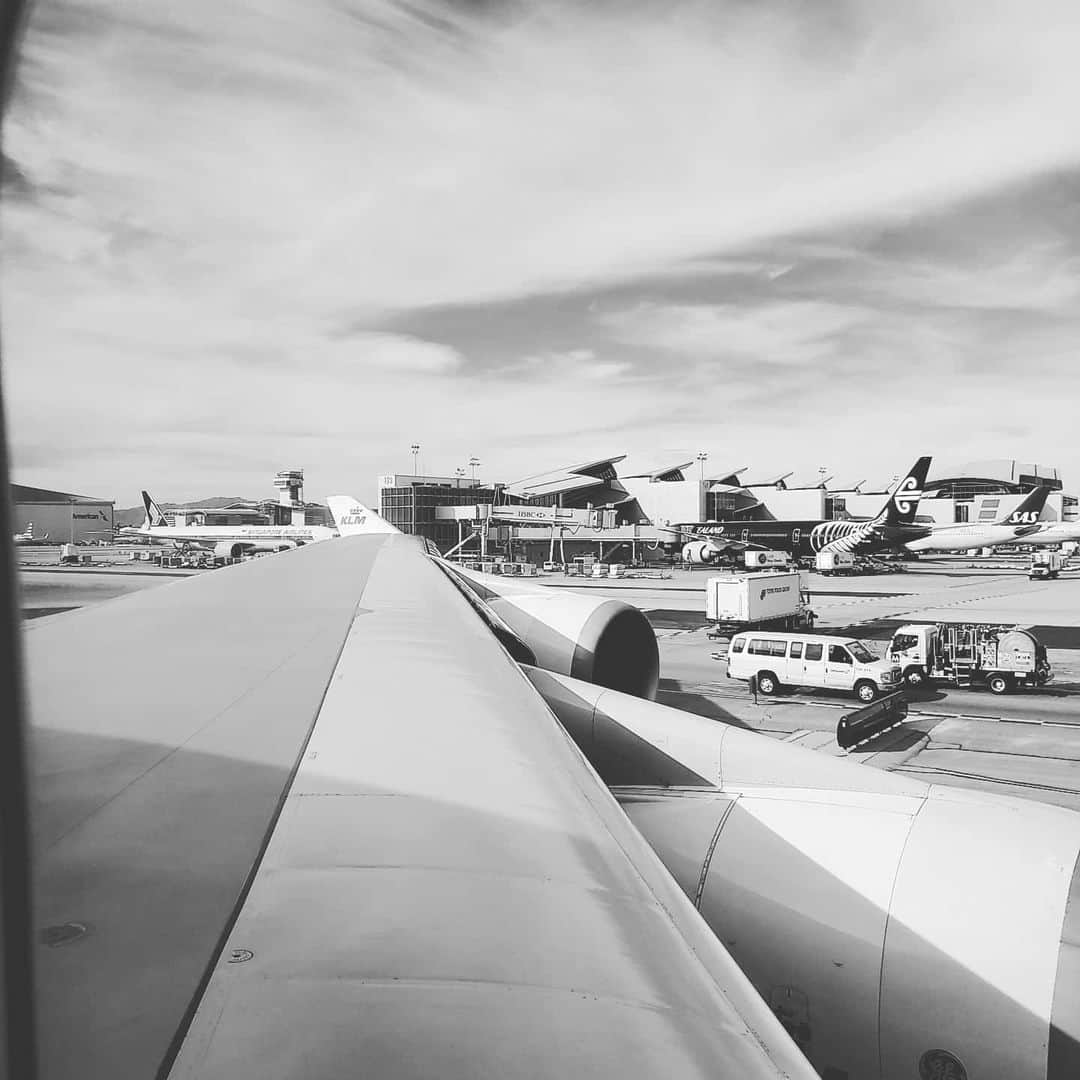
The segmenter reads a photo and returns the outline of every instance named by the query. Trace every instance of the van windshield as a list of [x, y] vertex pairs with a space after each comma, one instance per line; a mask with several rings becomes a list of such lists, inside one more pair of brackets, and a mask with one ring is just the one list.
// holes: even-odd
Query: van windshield
[[846, 642], [846, 646], [858, 662], [863, 663], [872, 663], [877, 661], [878, 657], [871, 651], [861, 641]]

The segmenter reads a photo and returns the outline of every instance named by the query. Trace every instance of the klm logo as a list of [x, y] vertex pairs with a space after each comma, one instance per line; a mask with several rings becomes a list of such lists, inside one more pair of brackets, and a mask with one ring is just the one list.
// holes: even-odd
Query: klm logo
[[364, 525], [367, 519], [367, 515], [358, 508], [353, 508], [350, 512], [344, 515], [341, 520], [341, 525], [351, 525], [360, 526]]

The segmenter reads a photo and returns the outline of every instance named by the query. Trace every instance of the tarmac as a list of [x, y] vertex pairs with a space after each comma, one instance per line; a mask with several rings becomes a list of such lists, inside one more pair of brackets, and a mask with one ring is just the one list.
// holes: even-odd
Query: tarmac
[[[938, 686], [911, 695], [908, 718], [901, 726], [849, 752], [836, 746], [835, 729], [841, 716], [859, 706], [852, 696], [838, 692], [798, 690], [755, 701], [744, 682], [727, 679], [721, 647], [708, 638], [704, 607], [708, 568], [671, 571], [669, 576], [593, 580], [552, 574], [536, 579], [537, 584], [615, 597], [643, 609], [657, 633], [661, 660], [660, 702], [865, 764], [944, 783], [1020, 796], [1080, 810], [1080, 566], [1056, 580], [1028, 580], [1025, 559], [950, 557], [921, 560], [905, 572], [853, 577], [804, 576], [820, 631], [857, 636], [880, 654], [896, 627], [907, 621], [972, 621], [1010, 623], [1030, 627], [1047, 648], [1055, 679], [1046, 687], [998, 697], [987, 692]], [[61, 569], [55, 566], [55, 552], [36, 559], [32, 548], [28, 557], [20, 550], [22, 607], [26, 618], [63, 617], [63, 612], [171, 581], [198, 571], [165, 570], [131, 562], [123, 551], [91, 549], [92, 565]]]

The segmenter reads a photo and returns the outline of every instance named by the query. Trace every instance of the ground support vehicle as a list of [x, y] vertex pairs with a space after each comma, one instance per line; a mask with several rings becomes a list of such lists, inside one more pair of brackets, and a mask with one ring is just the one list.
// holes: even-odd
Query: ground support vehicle
[[846, 637], [751, 630], [737, 634], [731, 641], [727, 658], [727, 677], [749, 681], [754, 678], [758, 692], [769, 695], [776, 693], [785, 685], [845, 690], [851, 692], [864, 704], [872, 702], [881, 694], [891, 693], [903, 687], [900, 668], [891, 660], [879, 658], [860, 641]]
[[1032, 554], [1028, 577], [1032, 580], [1044, 578], [1051, 579], [1057, 578], [1064, 565], [1064, 560], [1059, 552], [1053, 551], [1037, 551]]
[[913, 689], [931, 680], [946, 681], [958, 687], [971, 688], [984, 685], [991, 693], [1003, 694], [1021, 686], [1036, 687], [1047, 684], [1053, 677], [1045, 648], [1031, 632], [1014, 625], [971, 623], [906, 624], [896, 631], [889, 646], [888, 656], [900, 666], [906, 684]]
[[856, 560], [853, 553], [840, 551], [823, 551], [816, 554], [814, 568], [824, 576], [851, 574], [856, 573]]
[[815, 616], [809, 605], [809, 594], [803, 590], [801, 575], [797, 572], [762, 572], [755, 573], [728, 574], [711, 577], [706, 581], [706, 617], [713, 625], [709, 635], [714, 637], [750, 628], [785, 629], [812, 629]]

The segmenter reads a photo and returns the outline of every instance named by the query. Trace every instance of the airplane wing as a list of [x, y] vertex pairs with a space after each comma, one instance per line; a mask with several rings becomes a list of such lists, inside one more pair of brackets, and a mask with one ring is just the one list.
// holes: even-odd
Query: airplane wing
[[186, 579], [29, 626], [25, 635], [33, 730], [40, 1076], [55, 1080], [131, 1077], [217, 1078], [428, 1077], [815, 1077], [805, 1059], [487, 626], [414, 538], [400, 535], [352, 536]]

